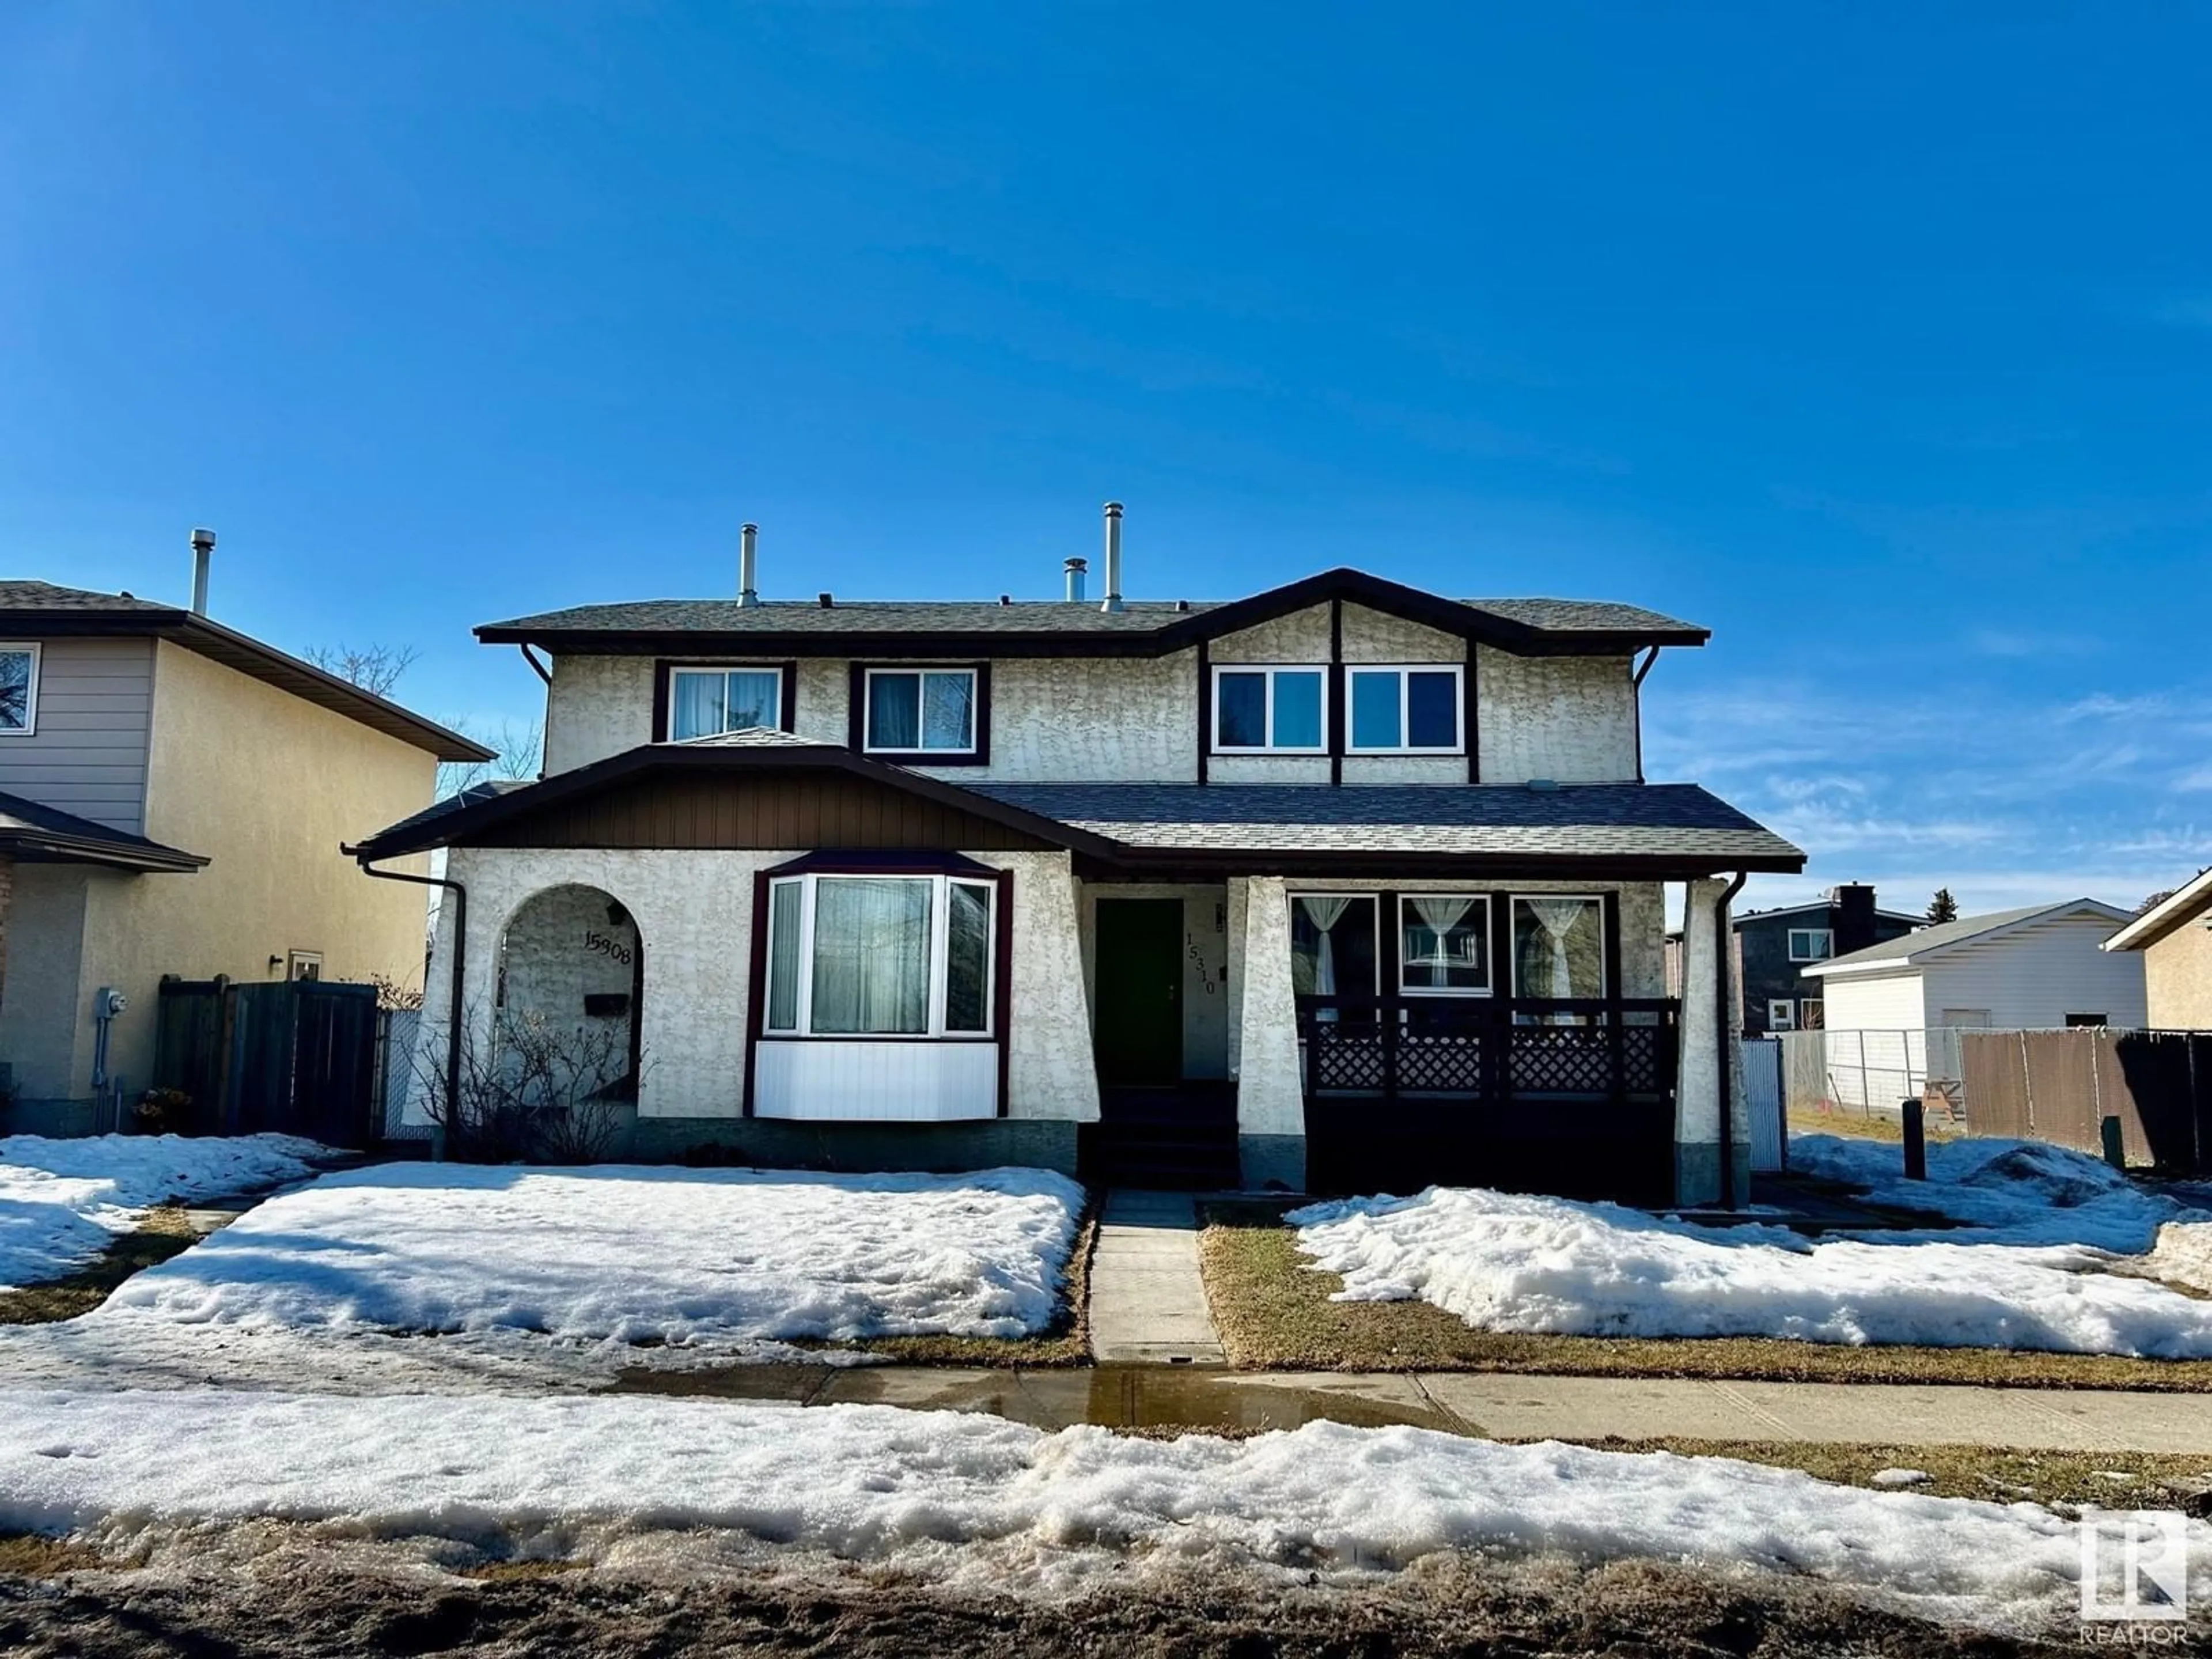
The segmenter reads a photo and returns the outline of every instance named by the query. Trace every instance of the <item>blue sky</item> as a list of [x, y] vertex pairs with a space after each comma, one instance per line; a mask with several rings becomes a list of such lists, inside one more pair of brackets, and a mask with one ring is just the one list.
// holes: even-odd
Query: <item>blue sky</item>
[[377, 641], [419, 647], [403, 698], [482, 726], [531, 712], [538, 684], [512, 653], [475, 647], [471, 623], [572, 601], [732, 592], [738, 523], [757, 519], [770, 595], [1049, 595], [1064, 555], [1093, 552], [1098, 502], [1125, 500], [1132, 592], [1220, 598], [1343, 562], [1454, 593], [1619, 597], [1711, 625], [1711, 648], [1667, 654], [1646, 689], [1651, 775], [1701, 779], [1809, 848], [1805, 882], [1762, 881], [1759, 900], [1860, 878], [1907, 909], [1943, 882], [1971, 908], [2088, 893], [2127, 903], [2212, 861], [2212, 679], [2199, 639], [2212, 583], [2212, 228], [2201, 163], [2212, 149], [2212, 18], [2188, 8], [1442, 7], [806, 7], [46, 5], [0, 9], [0, 523], [15, 574], [182, 598], [191, 524], [218, 528], [216, 613], [286, 647]]

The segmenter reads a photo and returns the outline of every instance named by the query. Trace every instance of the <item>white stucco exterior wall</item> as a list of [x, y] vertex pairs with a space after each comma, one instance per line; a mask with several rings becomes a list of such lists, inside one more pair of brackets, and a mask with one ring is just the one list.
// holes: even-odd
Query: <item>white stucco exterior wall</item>
[[1466, 660], [1467, 643], [1464, 638], [1348, 602], [1342, 607], [1341, 627], [1342, 658], [1346, 663], [1400, 665], [1461, 663]]
[[1006, 659], [992, 662], [990, 762], [984, 767], [917, 768], [951, 781], [1194, 781], [1196, 777], [1197, 671], [1194, 650], [1157, 659]]
[[542, 765], [547, 776], [574, 769], [651, 741], [653, 659], [648, 657], [565, 655], [553, 659], [546, 700]]
[[[449, 875], [467, 885], [469, 938], [463, 1005], [471, 1042], [489, 1044], [500, 942], [510, 921], [532, 896], [563, 884], [595, 888], [619, 902], [634, 919], [643, 954], [641, 1118], [727, 1118], [742, 1116], [755, 875], [799, 855], [800, 849], [730, 852], [602, 849], [458, 849], [450, 855]], [[1094, 1121], [1097, 1101], [1070, 859], [1065, 852], [971, 854], [977, 862], [1013, 872], [1013, 930], [1011, 1034], [1008, 1116]], [[452, 906], [444, 907], [428, 977], [417, 1066], [442, 1071], [450, 995]]]
[[1635, 691], [1628, 658], [1522, 658], [1486, 646], [1477, 648], [1478, 720], [1481, 782], [1516, 784], [1543, 777], [1563, 783], [1632, 782], [1638, 779]]
[[1246, 878], [1237, 1109], [1239, 1135], [1304, 1136], [1304, 1103], [1291, 971], [1289, 908], [1285, 881], [1278, 876]]

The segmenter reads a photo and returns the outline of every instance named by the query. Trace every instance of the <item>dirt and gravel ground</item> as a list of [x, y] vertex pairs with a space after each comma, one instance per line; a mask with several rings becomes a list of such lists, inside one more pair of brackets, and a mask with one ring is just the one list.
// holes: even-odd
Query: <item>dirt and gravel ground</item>
[[1132, 1573], [1132, 1581], [1061, 1601], [959, 1593], [933, 1583], [816, 1565], [788, 1570], [752, 1559], [702, 1573], [421, 1559], [401, 1548], [301, 1538], [238, 1547], [217, 1539], [168, 1546], [145, 1565], [125, 1569], [20, 1561], [0, 1575], [0, 1652], [36, 1659], [223, 1656], [228, 1659], [304, 1659], [304, 1656], [561, 1655], [566, 1659], [733, 1652], [860, 1658], [989, 1651], [1037, 1659], [1079, 1655], [1236, 1656], [1560, 1655], [1832, 1659], [1943, 1654], [1987, 1659], [2074, 1651], [2070, 1644], [1947, 1629], [1764, 1574], [1729, 1580], [1674, 1565], [1633, 1562], [1588, 1570], [1561, 1561], [1496, 1565], [1462, 1558], [1352, 1587], [1164, 1571]]

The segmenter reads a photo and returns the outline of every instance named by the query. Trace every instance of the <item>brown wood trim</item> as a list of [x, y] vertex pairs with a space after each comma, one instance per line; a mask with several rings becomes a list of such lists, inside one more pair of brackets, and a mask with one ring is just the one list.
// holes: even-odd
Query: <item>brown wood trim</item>
[[1342, 601], [1333, 597], [1329, 606], [1330, 652], [1326, 680], [1328, 705], [1326, 716], [1326, 744], [1329, 759], [1331, 785], [1342, 785], [1347, 715], [1345, 702], [1346, 684], [1342, 654]]
[[1197, 645], [1196, 658], [1198, 684], [1198, 742], [1196, 764], [1196, 781], [1204, 786], [1209, 782], [1209, 757], [1212, 736], [1213, 695], [1210, 641], [1202, 640]]
[[1626, 1103], [1626, 1096], [1621, 975], [1622, 945], [1620, 893], [1610, 888], [1600, 893], [1602, 967], [1605, 978], [1604, 999], [1606, 1006], [1613, 1097], [1616, 1103]]
[[997, 1115], [1003, 1119], [1011, 1114], [1011, 1043], [1012, 1018], [1013, 872], [1004, 869], [996, 877], [994, 952], [993, 1017], [994, 1033], [1000, 1045], [997, 1059]]
[[1488, 895], [1489, 924], [1492, 958], [1492, 992], [1505, 1008], [1510, 1021], [1510, 1002], [1517, 993], [1512, 948], [1511, 894], [1506, 891], [1494, 891]]
[[663, 658], [655, 659], [653, 667], [652, 705], [648, 740], [655, 742], [667, 741], [669, 737], [672, 699], [671, 678], [672, 660]]
[[1462, 678], [1462, 715], [1463, 746], [1467, 759], [1467, 781], [1472, 785], [1481, 782], [1479, 728], [1479, 702], [1478, 642], [1469, 635], [1465, 640], [1466, 659]]
[[[990, 764], [992, 679], [989, 659], [915, 662], [891, 659], [854, 660], [850, 665], [848, 743], [854, 753], [895, 765], [936, 767], [982, 767]], [[932, 750], [876, 750], [866, 748], [866, 677], [870, 670], [971, 671], [975, 678], [975, 752], [952, 755]]]
[[780, 698], [780, 728], [787, 732], [796, 732], [795, 716], [798, 695], [798, 663], [794, 660], [787, 660], [781, 665], [781, 685]]
[[741, 1115], [747, 1119], [755, 1115], [757, 1051], [763, 1034], [767, 973], [770, 875], [763, 871], [756, 872], [753, 885], [752, 937], [750, 943], [750, 971]]

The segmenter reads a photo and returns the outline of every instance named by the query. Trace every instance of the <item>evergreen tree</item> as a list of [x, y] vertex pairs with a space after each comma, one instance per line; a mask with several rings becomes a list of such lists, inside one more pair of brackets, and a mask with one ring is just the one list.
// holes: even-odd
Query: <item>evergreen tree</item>
[[1946, 886], [1938, 890], [1933, 896], [1925, 913], [1927, 921], [1932, 925], [1946, 923], [1958, 920], [1959, 911], [1955, 899]]

